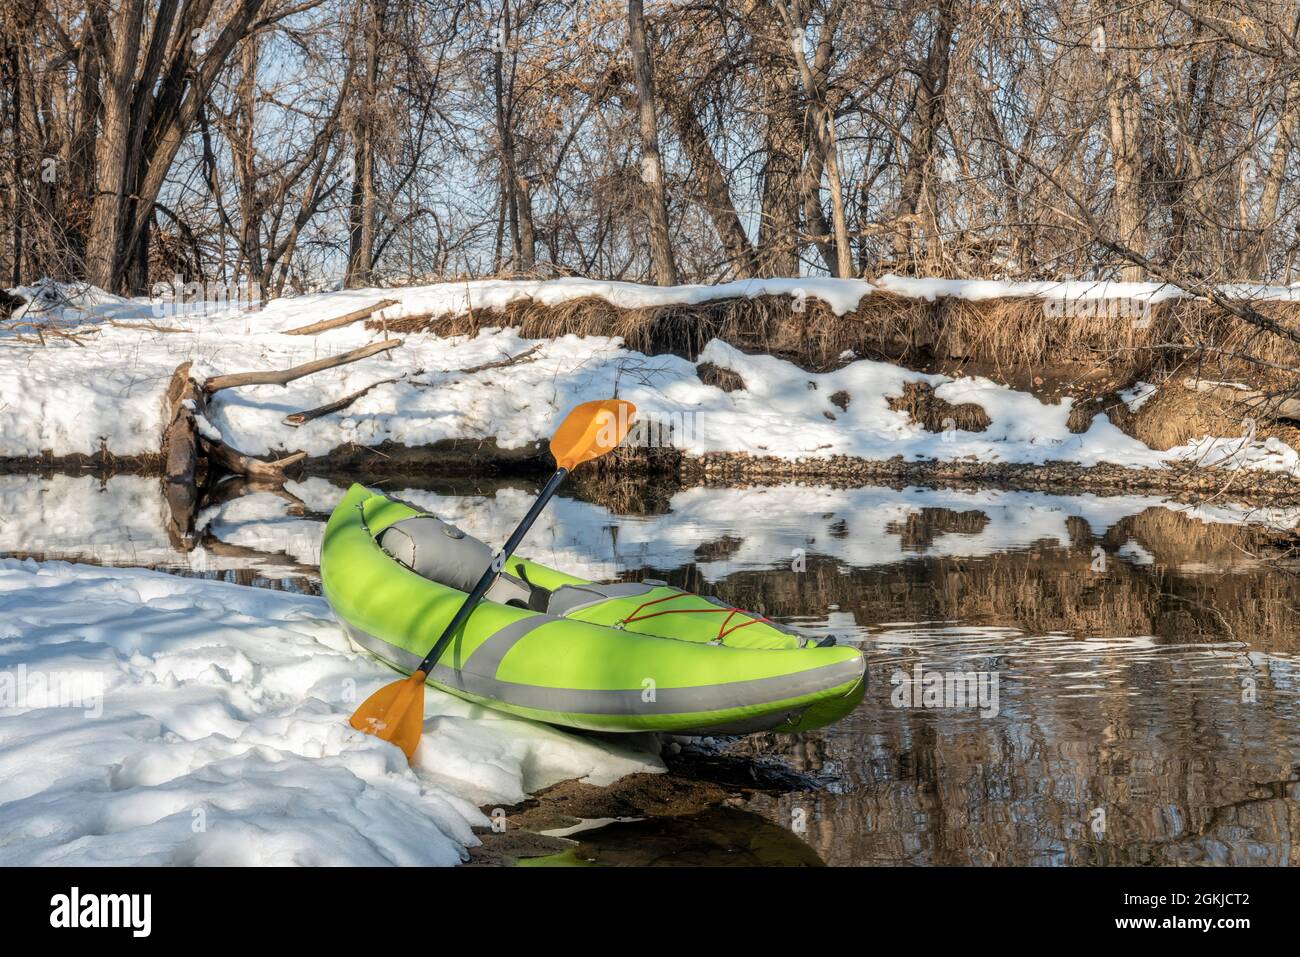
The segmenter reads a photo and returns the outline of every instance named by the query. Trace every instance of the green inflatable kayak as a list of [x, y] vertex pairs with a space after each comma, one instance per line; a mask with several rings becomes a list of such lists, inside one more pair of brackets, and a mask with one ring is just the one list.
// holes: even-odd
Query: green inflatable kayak
[[[865, 661], [856, 649], [800, 635], [761, 618], [658, 582], [593, 583], [512, 555], [502, 574], [441, 657], [427, 683], [465, 699], [520, 716], [572, 728], [607, 731], [657, 731], [693, 734], [800, 731], [828, 724], [852, 710], [864, 692]], [[493, 557], [488, 546], [429, 514], [354, 484], [333, 512], [325, 530], [320, 566], [324, 595], [354, 641], [401, 672], [413, 672]]]

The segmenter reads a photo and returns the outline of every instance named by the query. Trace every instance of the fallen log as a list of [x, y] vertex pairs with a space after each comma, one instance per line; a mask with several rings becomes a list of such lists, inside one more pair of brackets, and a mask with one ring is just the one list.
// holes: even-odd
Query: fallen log
[[223, 389], [249, 385], [271, 384], [284, 386], [297, 379], [321, 371], [357, 361], [396, 348], [402, 344], [402, 339], [390, 339], [362, 347], [340, 355], [312, 361], [288, 369], [234, 373], [211, 377], [204, 382], [203, 390], [208, 397]]
[[197, 493], [196, 488], [198, 461], [194, 411], [202, 401], [202, 397], [189, 374], [191, 363], [187, 361], [175, 369], [164, 397], [164, 430], [162, 448], [164, 459], [163, 493], [170, 513], [168, 533], [174, 545], [186, 551], [193, 547], [192, 536]]
[[1227, 383], [1187, 378], [1183, 383], [1185, 388], [1210, 396], [1220, 401], [1238, 403], [1269, 417], [1300, 420], [1300, 399], [1283, 396], [1274, 396], [1255, 390]]
[[212, 476], [220, 469], [277, 489], [285, 480], [284, 469], [306, 458], [308, 453], [300, 451], [273, 461], [268, 461], [248, 455], [229, 445], [213, 429], [200, 430], [200, 423], [206, 413], [206, 395], [190, 376], [191, 363], [186, 361], [174, 371], [164, 397], [164, 430], [162, 442], [164, 465], [163, 492], [170, 514], [168, 525], [169, 537], [177, 548], [187, 550], [194, 548], [194, 523], [198, 502], [198, 487], [203, 476]]
[[393, 299], [386, 299], [372, 305], [355, 310], [342, 316], [287, 330], [282, 334], [287, 335], [309, 335], [345, 326], [368, 317], [380, 310], [398, 304], [399, 300]]

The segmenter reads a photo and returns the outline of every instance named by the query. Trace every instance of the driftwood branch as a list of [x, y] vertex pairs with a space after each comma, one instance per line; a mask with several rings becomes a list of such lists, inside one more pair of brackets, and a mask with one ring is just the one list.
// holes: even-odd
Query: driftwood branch
[[386, 299], [372, 305], [364, 307], [338, 317], [287, 330], [282, 334], [289, 335], [309, 335], [345, 326], [370, 316], [377, 311], [397, 304], [399, 300], [393, 299]]
[[[283, 420], [285, 424], [295, 427], [301, 426], [307, 422], [347, 408], [357, 400], [379, 386], [400, 381], [405, 378], [407, 374], [400, 376], [377, 381], [342, 398], [312, 409], [288, 415]], [[424, 370], [417, 370], [417, 375]]]
[[1221, 401], [1238, 403], [1270, 417], [1300, 420], [1300, 401], [1294, 398], [1273, 396], [1252, 389], [1236, 387], [1230, 384], [1188, 378], [1183, 381], [1186, 389], [1209, 395]]
[[491, 369], [501, 368], [537, 359], [536, 353], [541, 349], [541, 343], [536, 343], [528, 349], [514, 355], [508, 356], [471, 367], [451, 371], [451, 374], [471, 374]]
[[396, 348], [402, 344], [402, 339], [391, 339], [371, 344], [340, 355], [312, 361], [287, 369], [236, 373], [210, 377], [203, 385], [204, 392], [209, 396], [220, 390], [239, 386], [269, 384], [282, 385], [311, 374], [360, 360]]
[[[512, 356], [508, 356], [473, 366], [454, 370], [447, 370], [440, 374], [447, 375], [466, 375], [493, 369], [501, 368], [533, 361], [539, 357], [537, 354], [541, 348], [542, 344], [538, 343], [525, 350]], [[430, 382], [413, 382], [412, 384], [422, 387], [427, 387], [437, 384]]]
[[272, 482], [284, 482], [283, 469], [307, 457], [307, 453], [300, 451], [280, 459], [269, 462], [243, 453], [223, 442], [200, 436], [200, 444], [210, 461], [231, 472], [247, 476], [257, 481]]
[[[80, 339], [98, 334], [100, 329], [93, 329], [73, 332], [62, 329], [52, 323], [22, 319], [0, 323], [0, 329], [14, 333], [12, 339], [19, 342], [28, 343], [38, 342], [43, 346], [48, 345], [45, 338], [47, 334], [70, 342], [80, 347], [86, 347]], [[19, 329], [31, 329], [36, 339], [18, 332]]]
[[185, 333], [191, 330], [178, 327], [166, 326], [161, 326], [151, 322], [130, 322], [105, 319], [104, 324], [116, 328], [149, 331], [160, 333]]

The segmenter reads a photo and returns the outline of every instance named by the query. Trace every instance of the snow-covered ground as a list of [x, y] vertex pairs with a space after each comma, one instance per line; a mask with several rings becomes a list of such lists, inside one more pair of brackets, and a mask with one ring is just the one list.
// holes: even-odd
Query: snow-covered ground
[[350, 647], [322, 599], [142, 570], [0, 559], [0, 865], [62, 864], [277, 865], [456, 864], [477, 840], [470, 827], [491, 823], [477, 808], [519, 802], [526, 794], [561, 780], [581, 778], [601, 785], [633, 771], [663, 770], [641, 740], [615, 744], [517, 720], [429, 689], [424, 736], [412, 770], [396, 747], [352, 730], [346, 720], [356, 703], [395, 675]]
[[[558, 416], [578, 402], [617, 393], [636, 403], [654, 441], [667, 441], [691, 455], [722, 452], [816, 460], [838, 455], [885, 459], [1035, 463], [1054, 461], [1156, 468], [1180, 461], [1298, 473], [1300, 456], [1283, 442], [1211, 436], [1165, 452], [1152, 450], [1098, 415], [1087, 434], [1069, 433], [1070, 399], [1053, 405], [986, 379], [926, 375], [886, 363], [859, 359], [831, 373], [814, 374], [771, 356], [749, 356], [715, 339], [699, 358], [740, 374], [746, 388], [729, 393], [701, 382], [696, 364], [674, 356], [650, 357], [624, 349], [619, 338], [566, 336], [534, 343], [510, 329], [489, 329], [472, 338], [408, 335], [398, 350], [279, 386], [256, 386], [220, 391], [210, 405], [208, 421], [229, 443], [251, 454], [301, 450], [317, 456], [348, 445], [374, 446], [386, 441], [418, 447], [446, 439], [495, 439], [504, 450], [525, 447], [548, 436]], [[774, 294], [822, 297], [838, 312], [847, 312], [876, 288], [922, 297], [937, 295], [1144, 296], [1150, 300], [1178, 293], [1166, 285], [1058, 284], [954, 283], [887, 277], [876, 284], [810, 278], [664, 288], [573, 279], [544, 282], [481, 281], [390, 290], [358, 290], [274, 300], [261, 310], [157, 315], [149, 300], [124, 300], [90, 289], [72, 297], [80, 308], [53, 310], [65, 319], [87, 317], [81, 344], [51, 337], [43, 347], [0, 336], [0, 456], [109, 452], [123, 456], [159, 450], [163, 391], [178, 363], [193, 359], [195, 376], [287, 367], [357, 348], [377, 338], [360, 323], [312, 336], [285, 336], [282, 331], [394, 297], [400, 301], [382, 314], [387, 317], [496, 308], [522, 296], [553, 304], [579, 296], [600, 295], [626, 307], [701, 301], [722, 296]], [[887, 405], [909, 382], [928, 382], [946, 402], [980, 404], [992, 420], [987, 431], [930, 433]], [[286, 415], [320, 406], [384, 380], [398, 378], [373, 389], [349, 408], [295, 428], [283, 422]], [[540, 345], [530, 362], [468, 374], [456, 371], [518, 354]], [[1294, 289], [1251, 290], [1260, 297], [1291, 298]], [[156, 324], [179, 332], [109, 325], [106, 321]]]

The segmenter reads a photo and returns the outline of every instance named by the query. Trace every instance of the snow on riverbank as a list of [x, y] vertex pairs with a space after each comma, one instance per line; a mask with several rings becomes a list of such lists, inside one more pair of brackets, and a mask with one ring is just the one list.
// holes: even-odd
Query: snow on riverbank
[[[925, 375], [886, 362], [858, 361], [821, 375], [769, 356], [747, 355], [715, 339], [699, 360], [736, 372], [745, 388], [730, 392], [701, 382], [698, 366], [673, 355], [649, 357], [624, 349], [619, 339], [567, 335], [553, 340], [524, 340], [512, 329], [486, 329], [473, 338], [408, 334], [401, 349], [278, 386], [250, 386], [218, 392], [209, 405], [207, 421], [230, 444], [252, 455], [301, 450], [318, 457], [348, 447], [391, 443], [418, 447], [449, 439], [494, 440], [504, 450], [523, 449], [546, 438], [558, 417], [575, 403], [617, 392], [636, 404], [655, 434], [688, 454], [743, 453], [815, 461], [838, 455], [874, 459], [1042, 463], [1054, 461], [1160, 469], [1174, 462], [1300, 473], [1300, 455], [1278, 440], [1208, 437], [1168, 451], [1155, 451], [1097, 415], [1086, 433], [1074, 434], [1067, 427], [1072, 400], [1051, 404], [986, 379]], [[103, 449], [120, 456], [157, 452], [162, 428], [162, 393], [176, 365], [191, 359], [195, 376], [284, 368], [354, 349], [376, 339], [360, 322], [314, 336], [287, 336], [282, 331], [394, 297], [384, 316], [498, 308], [515, 299], [530, 297], [552, 305], [578, 296], [604, 296], [619, 305], [646, 306], [761, 293], [824, 298], [838, 312], [851, 310], [876, 287], [861, 281], [770, 279], [714, 287], [646, 287], [593, 281], [455, 283], [398, 290], [353, 290], [272, 301], [261, 311], [155, 316], [149, 301], [85, 293], [80, 304], [88, 316], [137, 323], [133, 328], [92, 322], [82, 345], [51, 338], [45, 348], [0, 337], [0, 457], [91, 454]], [[983, 408], [992, 424], [983, 432], [930, 432], [888, 405], [908, 383], [926, 383], [951, 404], [971, 403]], [[881, 279], [879, 288], [918, 297], [1028, 294], [1013, 284]], [[1113, 284], [1032, 284], [1038, 296], [1087, 296], [1115, 285], [1109, 295], [1170, 295], [1170, 287], [1151, 284], [1139, 291]], [[294, 428], [286, 417], [375, 386], [348, 408]], [[505, 368], [458, 372], [538, 348], [526, 361]], [[1290, 298], [1292, 289], [1264, 290], [1265, 296]], [[151, 322], [168, 327], [169, 333], [139, 326]]]
[[0, 865], [67, 864], [365, 865], [458, 863], [464, 846], [478, 843], [470, 827], [489, 824], [478, 806], [513, 803], [551, 783], [579, 777], [601, 785], [630, 772], [663, 770], [657, 758], [646, 752], [521, 721], [428, 689], [424, 740], [413, 772], [397, 748], [351, 730], [345, 719], [358, 702], [394, 674], [351, 649], [322, 599], [139, 570], [0, 559]]

